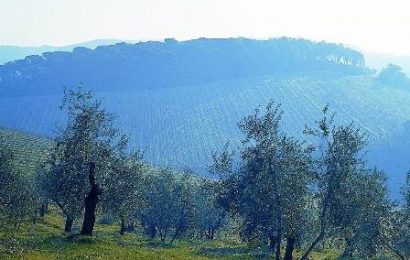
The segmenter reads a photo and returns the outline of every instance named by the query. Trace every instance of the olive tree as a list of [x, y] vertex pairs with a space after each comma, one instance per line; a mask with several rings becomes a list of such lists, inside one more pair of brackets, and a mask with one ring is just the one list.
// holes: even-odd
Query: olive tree
[[117, 185], [118, 179], [113, 168], [116, 160], [124, 151], [127, 145], [127, 140], [114, 125], [115, 116], [104, 109], [101, 100], [95, 99], [91, 91], [84, 91], [81, 87], [77, 90], [69, 90], [64, 96], [61, 108], [67, 112], [67, 120], [64, 126], [59, 128], [54, 139], [54, 146], [49, 165], [50, 171], [46, 174], [44, 187], [52, 200], [62, 209], [68, 220], [72, 221], [80, 212], [84, 212], [81, 234], [92, 236], [96, 215], [97, 205], [100, 200], [105, 188], [111, 185]]
[[[71, 232], [74, 221], [82, 214], [84, 207], [84, 195], [87, 191], [80, 173], [71, 168], [68, 163], [57, 160], [54, 153], [48, 165], [44, 165], [38, 172], [36, 176], [36, 182], [44, 196], [60, 208], [65, 218], [64, 232]], [[57, 149], [60, 147], [54, 147]], [[55, 149], [53, 152], [57, 152]]]
[[402, 260], [410, 258], [410, 171], [407, 173], [405, 185], [402, 188], [403, 202], [396, 205], [392, 205], [390, 210], [389, 215], [384, 218], [384, 229], [380, 232], [379, 236], [380, 240], [384, 246], [396, 256]]
[[348, 258], [356, 254], [361, 257], [375, 257], [378, 252], [383, 246], [379, 237], [384, 228], [383, 223], [384, 218], [390, 214], [389, 209], [389, 202], [387, 196], [387, 191], [384, 173], [376, 169], [371, 170], [366, 170], [358, 171], [352, 178], [349, 185], [346, 185], [340, 195], [346, 198], [337, 209], [337, 216], [333, 223], [334, 229], [333, 233], [343, 238], [345, 246], [342, 256]]
[[195, 225], [199, 230], [201, 237], [205, 236], [205, 239], [211, 240], [214, 239], [215, 233], [226, 224], [227, 220], [227, 213], [222, 207], [218, 205], [217, 200], [217, 195], [219, 191], [220, 185], [220, 181], [208, 180], [201, 180], [199, 184], [195, 188], [194, 195], [195, 221]]
[[32, 216], [34, 208], [33, 205], [33, 196], [28, 178], [19, 171], [14, 164], [13, 153], [6, 145], [5, 146], [0, 138], [0, 228], [5, 228], [16, 227], [29, 216]]
[[247, 240], [268, 240], [270, 249], [275, 252], [275, 258], [279, 260], [281, 253], [281, 243], [283, 238], [287, 238], [287, 246], [285, 254], [285, 259], [291, 259], [294, 247], [302, 229], [305, 201], [309, 194], [308, 186], [311, 180], [310, 159], [310, 148], [300, 141], [285, 135], [280, 128], [282, 113], [279, 106], [275, 106], [273, 102], [268, 103], [265, 113], [261, 114], [258, 108], [255, 113], [245, 118], [238, 124], [245, 137], [242, 141], [240, 164], [238, 170], [229, 170], [231, 155], [226, 149], [218, 156], [214, 156], [215, 168], [223, 172], [226, 177], [222, 179], [223, 186], [218, 200], [230, 211], [240, 215], [243, 220], [241, 236]]
[[[306, 133], [319, 139], [315, 161], [315, 170], [317, 177], [315, 184], [315, 195], [317, 199], [318, 209], [319, 229], [314, 239], [301, 258], [308, 259], [309, 255], [319, 242], [329, 236], [337, 234], [345, 239], [346, 245], [344, 255], [351, 255], [354, 248], [358, 246], [356, 243], [360, 238], [364, 238], [364, 233], [358, 230], [364, 227], [363, 223], [357, 222], [361, 214], [367, 217], [372, 218], [383, 211], [386, 204], [386, 194], [384, 186], [384, 179], [377, 173], [367, 171], [363, 156], [365, 147], [367, 143], [366, 135], [352, 124], [339, 126], [334, 126], [334, 113], [330, 113], [328, 106], [323, 109], [323, 118], [317, 122], [317, 128], [306, 128]], [[368, 193], [371, 187], [375, 188], [374, 194]], [[379, 218], [373, 219], [379, 226]]]
[[152, 238], [159, 234], [161, 242], [165, 242], [166, 238], [170, 235], [172, 236], [170, 242], [171, 243], [179, 236], [183, 235], [192, 225], [193, 219], [193, 213], [192, 178], [186, 174], [179, 176], [168, 170], [158, 170], [145, 175], [142, 197], [143, 203], [141, 210], [141, 221], [146, 233]]
[[114, 185], [106, 185], [102, 202], [104, 212], [117, 217], [120, 223], [120, 234], [123, 235], [127, 229], [127, 222], [130, 224], [131, 219], [135, 217], [135, 212], [141, 208], [141, 188], [142, 174], [146, 167], [142, 160], [142, 153], [138, 151], [130, 155], [123, 154], [114, 160], [112, 167], [112, 173], [110, 177], [110, 183]]

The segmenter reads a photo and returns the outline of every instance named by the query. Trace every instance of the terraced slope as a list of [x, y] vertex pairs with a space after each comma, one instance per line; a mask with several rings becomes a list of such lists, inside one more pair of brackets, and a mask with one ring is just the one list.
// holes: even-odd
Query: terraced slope
[[46, 160], [48, 154], [48, 150], [51, 146], [51, 140], [44, 138], [38, 136], [17, 131], [0, 128], [0, 140], [8, 147], [12, 150], [17, 164], [20, 168], [25, 173], [29, 174], [34, 172], [40, 164]]
[[[375, 87], [372, 75], [323, 78], [305, 74], [291, 77], [261, 77], [252, 79], [223, 81], [203, 85], [151, 90], [138, 90], [98, 92], [97, 95], [104, 98], [104, 104], [118, 115], [119, 126], [131, 137], [131, 146], [141, 146], [146, 152], [146, 157], [151, 163], [179, 168], [188, 167], [203, 170], [210, 157], [211, 151], [218, 149], [228, 140], [237, 145], [241, 136], [237, 127], [237, 122], [259, 105], [265, 105], [270, 98], [281, 104], [285, 113], [283, 123], [284, 128], [289, 134], [300, 137], [306, 123], [311, 124], [319, 117], [321, 108], [328, 103], [337, 112], [339, 121], [343, 123], [354, 121], [369, 133], [371, 144], [390, 143], [403, 129], [405, 122], [410, 119], [410, 92], [386, 87]], [[55, 125], [64, 122], [63, 114], [58, 108], [61, 97], [60, 95], [11, 98], [0, 98], [0, 124], [42, 135], [51, 135]], [[8, 116], [12, 109], [15, 116]]]

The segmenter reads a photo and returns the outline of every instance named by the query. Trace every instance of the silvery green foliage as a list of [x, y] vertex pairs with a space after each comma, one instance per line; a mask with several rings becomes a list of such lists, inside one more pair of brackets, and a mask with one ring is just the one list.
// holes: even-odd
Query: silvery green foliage
[[388, 214], [384, 220], [384, 226], [383, 233], [381, 233], [381, 242], [397, 256], [402, 259], [410, 259], [410, 170], [407, 174], [406, 182], [402, 189], [403, 201], [402, 205], [394, 205], [391, 210], [389, 216]]
[[0, 214], [0, 229], [6, 228], [15, 227], [25, 220], [33, 214], [33, 196], [28, 178], [17, 170], [13, 163], [13, 153], [0, 141]]
[[165, 242], [165, 239], [171, 236], [171, 243], [179, 236], [183, 235], [192, 225], [193, 217], [193, 204], [192, 187], [193, 183], [192, 178], [188, 173], [181, 176], [167, 170], [155, 171], [144, 175], [144, 183], [142, 196], [143, 202], [141, 210], [141, 221], [145, 231], [149, 237], [153, 238], [158, 234], [162, 242]]
[[389, 215], [389, 202], [387, 196], [387, 190], [385, 186], [385, 178], [384, 173], [376, 169], [371, 170], [363, 170], [359, 171], [347, 181], [347, 185], [344, 183], [344, 188], [339, 195], [342, 201], [335, 211], [337, 215], [333, 217], [334, 235], [339, 235], [345, 242], [343, 255], [346, 257], [352, 257], [353, 254], [364, 257], [375, 257], [379, 252], [383, 250], [384, 245], [380, 240], [380, 234], [384, 228], [384, 218]]
[[217, 195], [222, 184], [218, 181], [206, 180], [201, 180], [196, 188], [194, 205], [195, 209], [195, 226], [198, 230], [201, 237], [205, 237], [205, 239], [214, 239], [216, 232], [226, 224], [228, 219], [227, 213], [222, 207], [218, 205], [217, 200]]
[[233, 173], [233, 164], [234, 152], [230, 150], [229, 143], [227, 142], [224, 146], [221, 152], [214, 152], [212, 155], [212, 164], [208, 166], [208, 171], [213, 175], [223, 180], [229, 178]]
[[[103, 190], [111, 185], [116, 185], [116, 181], [113, 169], [113, 164], [121, 155], [127, 144], [127, 139], [119, 134], [119, 132], [114, 126], [114, 115], [107, 112], [102, 106], [102, 101], [94, 98], [92, 92], [84, 91], [81, 86], [78, 90], [70, 90], [66, 92], [63, 99], [62, 110], [67, 112], [67, 121], [64, 127], [58, 129], [48, 165], [42, 172], [43, 188], [48, 198], [60, 207], [67, 219], [71, 221], [79, 216], [84, 208], [84, 200], [94, 183], [98, 188], [102, 194]], [[89, 176], [89, 170], [91, 164], [95, 165], [95, 176]]]
[[[294, 241], [300, 237], [304, 219], [306, 200], [308, 196], [308, 186], [312, 179], [310, 164], [310, 149], [302, 142], [287, 136], [280, 129], [282, 114], [279, 106], [275, 106], [271, 101], [262, 115], [258, 108], [254, 114], [244, 118], [238, 125], [245, 136], [242, 142], [240, 168], [223, 180], [223, 188], [219, 196], [220, 203], [233, 212], [238, 213], [243, 219], [243, 225], [241, 235], [244, 239], [251, 241], [257, 239], [261, 241], [270, 241], [271, 250], [275, 249], [278, 257], [280, 253], [280, 241], [285, 237]], [[222, 164], [227, 151], [223, 151], [214, 165]]]
[[318, 199], [318, 218], [319, 226], [317, 234], [301, 259], [306, 259], [315, 246], [326, 238], [341, 239], [344, 243], [344, 257], [350, 257], [355, 253], [373, 257], [381, 247], [379, 235], [383, 227], [383, 217], [387, 214], [389, 205], [385, 183], [385, 178], [383, 173], [377, 170], [367, 170], [363, 155], [363, 149], [367, 146], [366, 137], [360, 129], [351, 124], [344, 126], [337, 126], [333, 125], [334, 115], [330, 113], [328, 106], [323, 109], [323, 118], [317, 122], [317, 128], [307, 128], [305, 133], [315, 136], [319, 139], [314, 165], [316, 170], [315, 195]]
[[127, 222], [133, 221], [141, 207], [142, 173], [148, 170], [147, 165], [142, 161], [143, 155], [141, 151], [138, 151], [130, 155], [123, 152], [112, 161], [112, 173], [110, 177], [110, 181], [104, 190], [104, 194], [102, 202], [102, 207], [104, 212], [117, 218], [120, 222], [121, 226], [120, 232], [122, 235], [125, 231]]
[[408, 195], [410, 192], [410, 179], [408, 174], [406, 185], [406, 205], [405, 209], [402, 209], [402, 212], [400, 216], [399, 214], [399, 220], [395, 219], [398, 223], [395, 224], [395, 228], [398, 233], [394, 234], [399, 237], [396, 237], [396, 242], [397, 248], [406, 259], [410, 259], [410, 201]]

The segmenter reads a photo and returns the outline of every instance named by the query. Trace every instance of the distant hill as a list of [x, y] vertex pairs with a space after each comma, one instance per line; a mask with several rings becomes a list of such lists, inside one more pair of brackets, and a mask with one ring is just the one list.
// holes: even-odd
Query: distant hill
[[60, 47], [52, 46], [27, 47], [17, 46], [0, 46], [0, 65], [17, 60], [23, 59], [27, 56], [36, 55], [40, 55], [45, 52], [64, 51], [71, 51], [77, 47], [84, 47], [94, 49], [99, 46], [110, 45], [120, 42], [124, 42], [121, 40], [116, 40], [112, 39], [110, 40], [95, 40], [87, 42], [70, 45]]
[[163, 42], [147, 42], [135, 44], [121, 43], [94, 49], [77, 48], [70, 52], [54, 52], [26, 58], [0, 67], [0, 125], [44, 135], [52, 136], [55, 125], [64, 123], [64, 116], [58, 108], [62, 97], [64, 86], [75, 88], [82, 82], [87, 88], [95, 91], [97, 96], [103, 98], [107, 108], [117, 114], [119, 126], [130, 136], [131, 146], [139, 146], [145, 150], [145, 157], [150, 164], [167, 166], [179, 169], [190, 168], [204, 174], [212, 151], [220, 148], [228, 140], [234, 147], [241, 137], [236, 123], [250, 113], [259, 105], [264, 105], [271, 99], [282, 104], [284, 113], [283, 127], [291, 135], [302, 138], [305, 124], [312, 124], [320, 115], [321, 110], [327, 103], [337, 113], [338, 123], [354, 122], [368, 133], [370, 142], [369, 159], [370, 163], [381, 167], [389, 173], [390, 188], [397, 195], [399, 186], [408, 170], [410, 159], [405, 147], [392, 152], [391, 147], [407, 138], [406, 122], [410, 121], [410, 91], [378, 82], [376, 73], [366, 67], [361, 53], [341, 45], [286, 38], [267, 40], [236, 39], [200, 39], [180, 42], [170, 39]]
[[76, 48], [71, 52], [47, 52], [40, 55], [29, 56], [24, 59], [9, 63], [0, 67], [0, 95], [5, 96], [19, 96], [51, 94], [60, 94], [64, 86], [70, 86], [77, 85], [81, 82], [97, 91], [125, 89], [148, 89], [203, 84], [223, 80], [278, 74], [311, 71], [331, 71], [339, 73], [363, 73], [364, 65], [363, 56], [358, 52], [340, 45], [285, 38], [263, 41], [244, 39], [202, 39], [180, 42], [170, 39], [163, 42], [147, 42], [134, 44], [120, 43], [115, 45], [98, 47], [94, 50], [81, 47]]
[[398, 87], [406, 90], [410, 90], [410, 78], [403, 72], [401, 67], [393, 64], [389, 64], [389, 65], [382, 69], [378, 74], [377, 78], [377, 82], [381, 83], [383, 85], [388, 85], [394, 87]]
[[376, 53], [367, 52], [363, 53], [365, 58], [366, 64], [369, 68], [378, 70], [379, 71], [386, 67], [390, 64], [395, 64], [401, 67], [406, 74], [410, 75], [410, 56], [406, 55], [396, 55], [384, 54]]
[[51, 140], [38, 136], [31, 134], [26, 133], [19, 131], [2, 128], [0, 128], [0, 141], [9, 148], [13, 151], [15, 161], [22, 171], [23, 169], [25, 173], [30, 173], [34, 172], [41, 163], [46, 161], [47, 159], [48, 152], [51, 147]]

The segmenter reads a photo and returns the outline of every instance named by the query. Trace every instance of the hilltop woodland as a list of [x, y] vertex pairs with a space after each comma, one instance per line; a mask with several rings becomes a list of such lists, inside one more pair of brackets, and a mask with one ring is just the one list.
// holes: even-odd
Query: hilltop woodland
[[16, 154], [4, 138], [0, 143], [0, 257], [32, 259], [61, 258], [66, 254], [68, 259], [79, 258], [154, 258], [159, 257], [183, 259], [215, 257], [230, 259], [267, 258], [278, 259], [324, 259], [329, 252], [334, 252], [328, 258], [410, 259], [410, 173], [402, 190], [402, 201], [393, 203], [388, 197], [385, 173], [366, 164], [367, 135], [353, 124], [335, 125], [334, 114], [327, 105], [323, 110], [323, 117], [314, 122], [306, 122], [306, 140], [299, 140], [287, 135], [281, 128], [282, 111], [279, 104], [271, 102], [240, 121], [238, 125], [243, 137], [238, 148], [227, 144], [221, 144], [221, 150], [210, 155], [209, 172], [213, 174], [214, 179], [204, 179], [190, 170], [178, 171], [152, 166], [144, 161], [143, 151], [129, 147], [127, 136], [123, 135], [115, 123], [116, 117], [104, 109], [102, 101], [95, 98], [92, 93], [79, 88], [65, 93], [61, 108], [67, 115], [67, 122], [56, 130], [47, 158], [31, 174], [16, 164]]
[[308, 40], [288, 38], [282, 38], [266, 40], [254, 40], [243, 38], [219, 39], [211, 39], [201, 38], [196, 40], [180, 41], [168, 39], [163, 42], [150, 41], [133, 44], [122, 43], [106, 46], [100, 46], [93, 50], [82, 47], [75, 48], [72, 52], [64, 51], [46, 52], [41, 55], [31, 55], [23, 59], [0, 65], [0, 94], [4, 97], [12, 97], [44, 94], [49, 95], [55, 94], [60, 95], [62, 86], [72, 86], [81, 82], [93, 87], [93, 91], [105, 91], [134, 89], [161, 89], [184, 85], [195, 86], [221, 80], [235, 79], [280, 74], [298, 73], [313, 71], [321, 75], [331, 72], [339, 74], [353, 75], [368, 74], [363, 55], [359, 52], [341, 45], [322, 42], [313, 42]]

